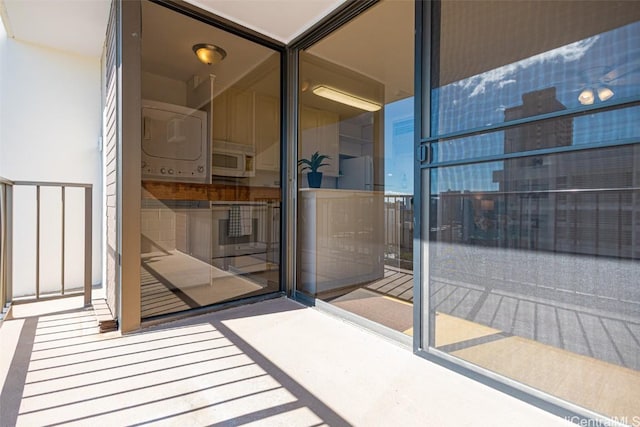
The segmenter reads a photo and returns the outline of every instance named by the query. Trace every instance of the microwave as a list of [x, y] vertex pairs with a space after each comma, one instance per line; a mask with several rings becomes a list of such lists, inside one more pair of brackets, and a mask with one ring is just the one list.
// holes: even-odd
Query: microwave
[[211, 175], [234, 177], [251, 177], [255, 176], [255, 151], [253, 147], [248, 145], [233, 143], [225, 141], [214, 140], [212, 145], [211, 156]]

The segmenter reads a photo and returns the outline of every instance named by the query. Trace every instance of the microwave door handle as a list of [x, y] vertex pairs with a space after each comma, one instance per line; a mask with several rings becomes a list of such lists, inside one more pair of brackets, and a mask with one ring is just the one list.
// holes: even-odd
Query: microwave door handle
[[240, 157], [241, 163], [239, 166], [241, 171], [241, 175], [242, 177], [246, 177], [246, 161], [247, 163], [246, 155], [243, 153], [241, 153]]

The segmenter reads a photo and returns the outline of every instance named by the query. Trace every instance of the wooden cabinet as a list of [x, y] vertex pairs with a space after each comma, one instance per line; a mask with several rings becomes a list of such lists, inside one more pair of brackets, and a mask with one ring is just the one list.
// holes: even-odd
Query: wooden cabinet
[[303, 106], [300, 112], [300, 143], [299, 158], [308, 158], [317, 151], [321, 154], [329, 155], [331, 159], [324, 162], [330, 164], [318, 170], [327, 176], [339, 176], [339, 138], [338, 134], [339, 118], [338, 114], [333, 112], [325, 111]]
[[242, 144], [253, 145], [254, 137], [253, 131], [254, 113], [254, 92], [250, 90], [241, 90], [230, 88], [213, 99], [213, 114], [212, 132], [214, 140], [220, 140]]
[[275, 171], [280, 171], [280, 120], [279, 103], [277, 98], [260, 94], [256, 94], [254, 100], [255, 100], [254, 111], [254, 136], [256, 156], [256, 169], [260, 170]]

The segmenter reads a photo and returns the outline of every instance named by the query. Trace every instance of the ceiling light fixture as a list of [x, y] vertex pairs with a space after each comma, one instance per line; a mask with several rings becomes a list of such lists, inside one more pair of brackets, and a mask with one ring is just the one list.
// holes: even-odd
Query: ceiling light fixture
[[592, 89], [587, 88], [583, 90], [580, 94], [578, 98], [579, 102], [583, 105], [590, 105], [594, 103], [595, 98], [594, 93]]
[[614, 94], [613, 90], [606, 86], [602, 86], [597, 88], [595, 94], [593, 89], [589, 88], [585, 88], [580, 94], [578, 98], [579, 102], [583, 105], [590, 105], [594, 103], [595, 99], [596, 93], [599, 100], [603, 102], [608, 100], [615, 95]]
[[366, 100], [358, 97], [326, 86], [321, 85], [315, 87], [312, 91], [314, 94], [340, 103], [371, 112], [377, 111], [381, 109], [381, 105], [372, 101]]
[[223, 60], [227, 55], [226, 51], [218, 46], [204, 43], [202, 43], [193, 45], [193, 50], [196, 55], [201, 62], [205, 64], [210, 65], [215, 64]]
[[597, 89], [598, 99], [599, 97], [600, 101], [605, 101], [611, 98], [614, 94], [614, 93], [610, 88], [606, 87], [601, 87]]

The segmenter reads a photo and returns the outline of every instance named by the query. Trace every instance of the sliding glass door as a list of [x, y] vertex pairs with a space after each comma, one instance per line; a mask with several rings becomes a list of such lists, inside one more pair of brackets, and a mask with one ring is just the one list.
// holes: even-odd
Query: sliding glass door
[[142, 101], [141, 160], [141, 315], [143, 319], [280, 291], [280, 143], [281, 53], [156, 4], [144, 1], [142, 5], [142, 63], [141, 89]]
[[299, 53], [298, 129], [297, 292], [328, 303], [344, 312], [370, 321], [403, 335], [409, 342], [413, 331], [413, 295], [414, 119], [414, 2], [381, 1], [338, 29]]
[[640, 143], [640, 9], [631, 2], [464, 2], [444, 0], [433, 4], [430, 41], [425, 47], [431, 51], [430, 79], [422, 81], [428, 87], [423, 142], [425, 157], [422, 167], [430, 186], [423, 188], [428, 248], [423, 341], [433, 352], [531, 391], [628, 423], [637, 422], [640, 381]]

